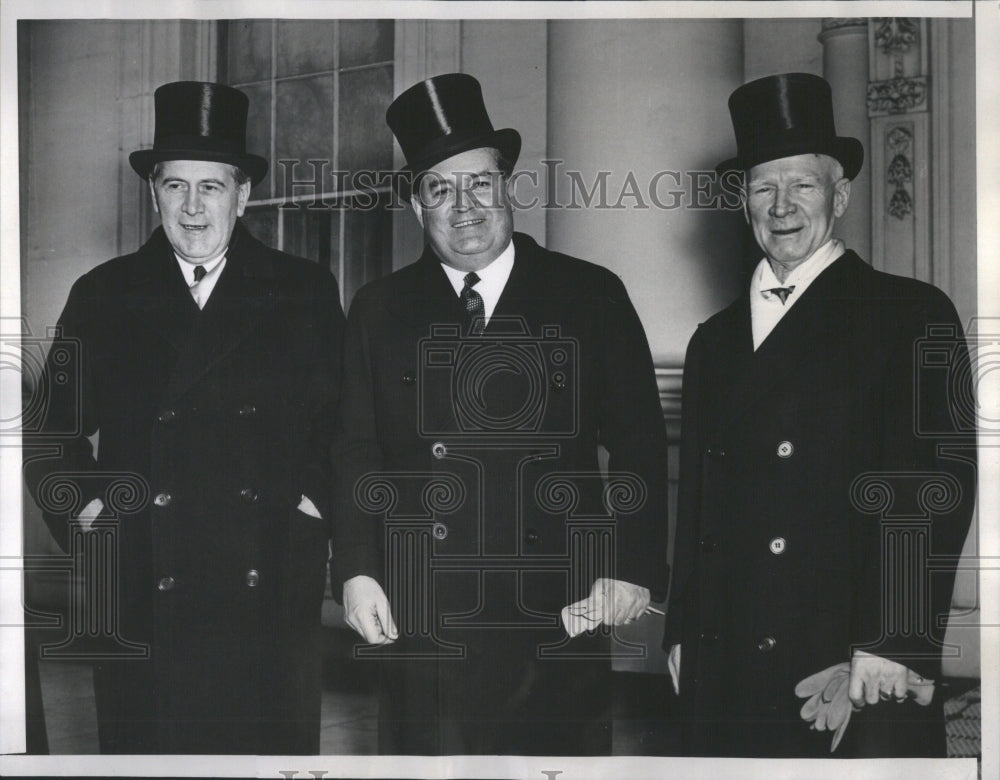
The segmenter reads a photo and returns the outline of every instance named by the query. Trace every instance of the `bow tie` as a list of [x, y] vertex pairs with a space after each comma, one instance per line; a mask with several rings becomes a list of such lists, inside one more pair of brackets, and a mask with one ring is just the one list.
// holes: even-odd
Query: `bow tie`
[[777, 287], [766, 289], [761, 291], [765, 298], [769, 298], [770, 295], [776, 295], [780, 300], [783, 306], [786, 302], [788, 297], [794, 290], [796, 286], [792, 285], [787, 287]]

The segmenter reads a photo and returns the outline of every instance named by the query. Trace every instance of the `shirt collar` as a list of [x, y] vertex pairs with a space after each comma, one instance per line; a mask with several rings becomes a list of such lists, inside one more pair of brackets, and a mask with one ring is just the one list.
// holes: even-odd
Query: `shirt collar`
[[175, 257], [181, 270], [185, 280], [189, 287], [195, 284], [194, 274], [194, 270], [197, 265], [201, 265], [205, 270], [207, 278], [220, 264], [225, 259], [228, 249], [228, 245], [220, 254], [206, 262], [197, 264], [187, 261], [182, 258], [175, 252]]
[[[838, 239], [830, 239], [808, 258], [793, 269], [783, 282], [779, 281], [766, 257], [761, 260], [753, 276], [751, 287], [751, 296], [762, 297], [762, 292], [776, 287], [795, 287], [785, 302], [798, 298], [818, 275], [845, 252], [844, 243]], [[773, 300], [780, 303], [778, 299], [772, 296]]]
[[[482, 285], [493, 289], [498, 286], [502, 289], [508, 279], [513, 266], [515, 253], [513, 241], [511, 240], [503, 251], [485, 267], [475, 272], [480, 280], [476, 286]], [[441, 266], [444, 270], [456, 293], [460, 294], [465, 285], [464, 280], [468, 272], [457, 269], [442, 262]]]

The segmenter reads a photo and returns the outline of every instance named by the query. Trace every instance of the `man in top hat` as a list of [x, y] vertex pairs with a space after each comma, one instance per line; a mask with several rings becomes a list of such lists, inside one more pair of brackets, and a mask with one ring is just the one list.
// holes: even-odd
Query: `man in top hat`
[[[240, 223], [252, 186], [265, 176], [268, 161], [245, 150], [248, 98], [235, 88], [211, 83], [180, 82], [163, 85], [155, 93], [156, 126], [153, 148], [131, 153], [130, 164], [147, 183], [161, 224], [138, 251], [103, 263], [75, 281], [59, 323], [61, 335], [49, 355], [67, 354], [57, 346], [70, 345], [79, 360], [66, 366], [50, 358], [51, 397], [45, 431], [54, 433], [59, 455], [25, 463], [26, 481], [52, 533], [65, 549], [78, 549], [88, 533], [112, 531], [114, 578], [98, 586], [116, 629], [99, 648], [106, 658], [95, 667], [95, 693], [102, 753], [318, 753], [321, 692], [319, 634], [329, 535], [330, 442], [335, 418], [344, 319], [336, 281], [326, 269], [261, 245]], [[87, 437], [98, 435], [96, 455]]]
[[[418, 261], [361, 289], [351, 304], [345, 341], [344, 383], [334, 455], [338, 522], [331, 565], [334, 582], [342, 582], [346, 619], [372, 647], [357, 649], [359, 658], [380, 658], [379, 752], [419, 754], [610, 754], [610, 673], [611, 626], [640, 619], [652, 596], [665, 597], [666, 453], [665, 431], [647, 339], [620, 279], [602, 267], [544, 249], [528, 236], [514, 232], [509, 179], [522, 142], [514, 129], [493, 130], [477, 79], [458, 73], [429, 78], [404, 91], [387, 110], [387, 120], [408, 162], [397, 183], [424, 230], [426, 246]], [[589, 628], [571, 640], [559, 614], [573, 602], [570, 629]], [[607, 489], [598, 464], [598, 444], [610, 452]]]
[[[875, 271], [834, 236], [864, 158], [861, 142], [835, 133], [830, 87], [821, 77], [787, 73], [754, 81], [737, 89], [728, 101], [737, 137], [737, 157], [718, 166], [719, 172], [742, 171], [744, 212], [763, 255], [740, 298], [696, 329], [685, 362], [678, 526], [665, 643], [692, 754], [726, 756], [830, 756], [840, 757], [945, 755], [940, 656], [957, 561], [969, 526], [974, 499], [975, 431], [962, 425], [962, 403], [971, 399], [968, 353], [957, 312], [944, 294], [928, 284]], [[929, 346], [945, 357], [929, 372], [918, 355]]]

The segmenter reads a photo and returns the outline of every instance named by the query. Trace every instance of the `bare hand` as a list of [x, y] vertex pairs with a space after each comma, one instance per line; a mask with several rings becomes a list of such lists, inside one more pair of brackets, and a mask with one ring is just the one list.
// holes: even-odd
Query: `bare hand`
[[908, 689], [912, 692], [918, 704], [927, 705], [933, 697], [933, 681], [926, 680], [902, 665], [887, 659], [857, 650], [851, 662], [849, 689], [849, 697], [855, 707], [861, 707], [867, 704], [874, 704], [891, 699], [900, 703], [906, 700]]
[[382, 588], [376, 580], [364, 575], [358, 575], [346, 581], [343, 587], [343, 603], [346, 623], [370, 644], [383, 645], [395, 641], [398, 637], [398, 631], [391, 614], [389, 602]]

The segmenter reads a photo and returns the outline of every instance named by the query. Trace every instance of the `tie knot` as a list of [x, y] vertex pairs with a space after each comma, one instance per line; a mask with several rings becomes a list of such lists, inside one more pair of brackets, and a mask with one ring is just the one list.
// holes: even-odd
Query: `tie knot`
[[206, 275], [207, 273], [203, 265], [197, 265], [194, 267], [193, 274], [195, 283], [199, 283]]
[[796, 286], [792, 285], [787, 287], [776, 287], [762, 290], [763, 297], [768, 298], [772, 295], [777, 296], [783, 305], [786, 303], [788, 297], [794, 290]]
[[466, 288], [471, 288], [481, 280], [475, 272], [469, 272], [464, 278], [464, 284]]

